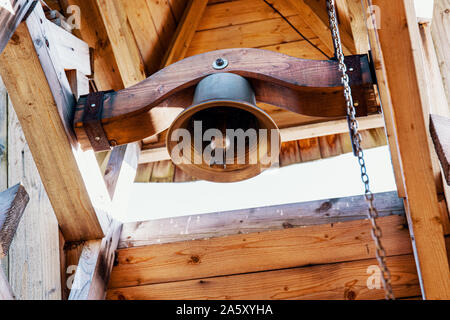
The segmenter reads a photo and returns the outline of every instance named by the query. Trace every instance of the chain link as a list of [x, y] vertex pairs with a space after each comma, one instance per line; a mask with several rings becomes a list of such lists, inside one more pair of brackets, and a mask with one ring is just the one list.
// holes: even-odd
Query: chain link
[[368, 218], [371, 224], [371, 234], [376, 247], [376, 257], [381, 270], [382, 282], [385, 292], [385, 299], [395, 299], [392, 288], [391, 281], [391, 275], [386, 263], [386, 252], [381, 242], [382, 232], [377, 223], [378, 212], [374, 204], [374, 196], [370, 189], [369, 180], [366, 167], [363, 150], [361, 146], [362, 137], [358, 130], [358, 122], [356, 118], [356, 111], [353, 100], [349, 77], [347, 73], [347, 67], [344, 60], [345, 58], [343, 53], [342, 44], [339, 31], [336, 10], [334, 0], [327, 0], [327, 5], [330, 22], [330, 27], [332, 34], [333, 42], [335, 50], [335, 57], [339, 63], [339, 68], [342, 73], [342, 83], [344, 87], [344, 94], [346, 102], [347, 118], [349, 126], [350, 135], [354, 149], [354, 153], [358, 160], [361, 171], [361, 178], [365, 188], [365, 198], [368, 203]]

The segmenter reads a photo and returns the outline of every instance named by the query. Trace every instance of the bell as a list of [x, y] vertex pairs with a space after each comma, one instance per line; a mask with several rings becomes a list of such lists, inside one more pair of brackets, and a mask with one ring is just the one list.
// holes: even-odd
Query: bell
[[189, 175], [204, 180], [216, 182], [234, 182], [248, 179], [257, 175], [277, 162], [280, 149], [280, 135], [277, 125], [266, 112], [256, 106], [255, 95], [249, 82], [244, 78], [238, 75], [230, 73], [216, 73], [205, 78], [198, 83], [194, 96], [193, 104], [182, 112], [173, 122], [168, 130], [166, 145], [173, 162]]

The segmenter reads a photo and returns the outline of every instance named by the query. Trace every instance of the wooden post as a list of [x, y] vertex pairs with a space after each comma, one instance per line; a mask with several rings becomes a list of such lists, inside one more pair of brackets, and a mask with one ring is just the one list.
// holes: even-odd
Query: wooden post
[[366, 6], [377, 5], [381, 11], [381, 27], [377, 30], [372, 24], [369, 18], [369, 30], [372, 49], [377, 60], [378, 68], [377, 72], [385, 118], [393, 126], [387, 126], [388, 135], [396, 136], [396, 145], [391, 145], [394, 154], [398, 149], [406, 196], [405, 203], [410, 231], [413, 239], [414, 251], [419, 275], [421, 280], [422, 294], [425, 299], [450, 299], [450, 274], [437, 196], [437, 192], [433, 176], [430, 153], [423, 110], [426, 106], [426, 94], [423, 90], [421, 78], [425, 72], [422, 63], [419, 32], [412, 1], [408, 0], [395, 1], [387, 0], [365, 0]]
[[62, 232], [67, 241], [87, 240], [101, 238], [109, 223], [108, 213], [110, 209], [110, 201], [93, 153], [79, 151], [73, 138], [71, 115], [75, 102], [66, 77], [56, 54], [52, 37], [45, 28], [45, 24], [41, 23], [45, 18], [42, 8], [37, 6], [25, 23], [21, 24], [0, 58], [0, 72], [11, 98], [47, 192], [56, 214]]

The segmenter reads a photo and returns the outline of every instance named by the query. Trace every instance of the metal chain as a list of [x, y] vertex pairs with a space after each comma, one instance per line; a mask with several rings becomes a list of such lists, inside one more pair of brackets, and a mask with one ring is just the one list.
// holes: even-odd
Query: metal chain
[[358, 131], [358, 122], [356, 118], [356, 111], [353, 100], [351, 88], [349, 82], [349, 77], [347, 73], [347, 67], [345, 63], [341, 40], [339, 30], [335, 5], [334, 0], [327, 0], [327, 5], [330, 22], [330, 27], [332, 34], [333, 42], [335, 49], [335, 57], [339, 62], [339, 68], [342, 73], [342, 83], [344, 87], [344, 92], [347, 110], [347, 118], [349, 126], [350, 135], [354, 148], [354, 152], [358, 160], [361, 170], [361, 178], [365, 188], [365, 198], [368, 203], [368, 218], [371, 224], [371, 234], [376, 247], [376, 257], [381, 270], [382, 282], [385, 292], [385, 299], [395, 299], [392, 288], [391, 281], [391, 275], [386, 263], [386, 253], [381, 241], [382, 234], [381, 230], [377, 224], [376, 219], [378, 216], [378, 212], [374, 204], [374, 196], [370, 189], [369, 180], [365, 163], [364, 154], [361, 144], [362, 139], [361, 135]]

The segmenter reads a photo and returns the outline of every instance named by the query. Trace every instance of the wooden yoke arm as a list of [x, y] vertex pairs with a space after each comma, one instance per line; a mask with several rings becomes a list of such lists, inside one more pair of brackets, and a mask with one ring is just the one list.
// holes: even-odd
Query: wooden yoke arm
[[[323, 61], [301, 59], [270, 51], [257, 49], [227, 49], [205, 53], [184, 59], [165, 68], [134, 86], [115, 92], [107, 92], [102, 96], [103, 106], [98, 115], [98, 128], [103, 129], [107, 147], [135, 142], [166, 130], [180, 112], [191, 105], [196, 84], [205, 77], [213, 73], [224, 72], [235, 73], [247, 78], [252, 84], [258, 102], [269, 104], [304, 115], [328, 118], [346, 117], [346, 108], [338, 62], [334, 60]], [[358, 103], [358, 116], [364, 116], [379, 111], [373, 88], [374, 79], [371, 73], [367, 55], [346, 56], [354, 98]], [[75, 111], [74, 128], [78, 141], [83, 149], [93, 148], [87, 134], [83, 120], [88, 97], [83, 97], [79, 101]], [[226, 67], [218, 70], [213, 67], [214, 62], [220, 58], [227, 61]], [[88, 108], [95, 105], [91, 96]]]

